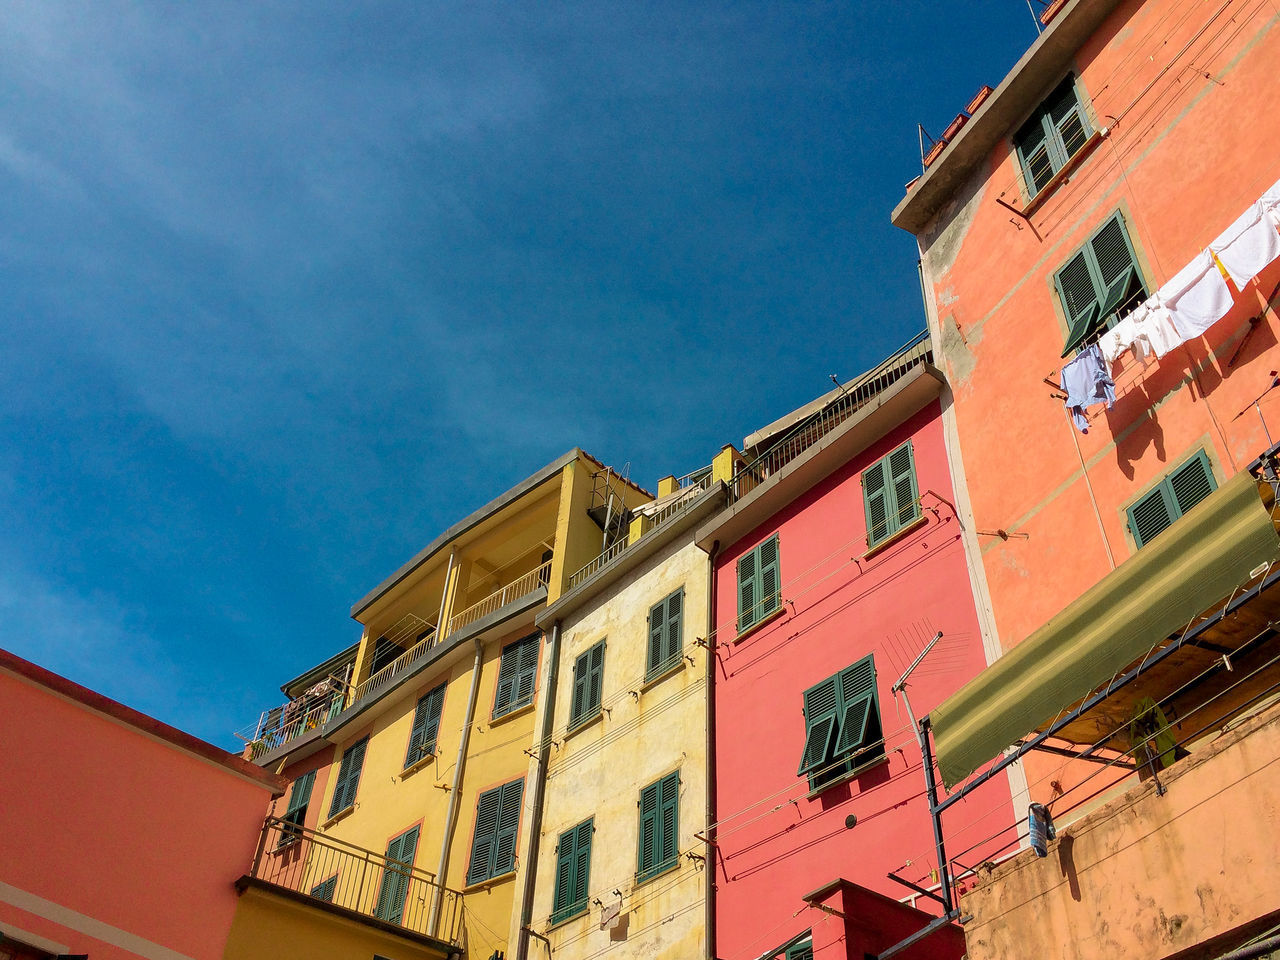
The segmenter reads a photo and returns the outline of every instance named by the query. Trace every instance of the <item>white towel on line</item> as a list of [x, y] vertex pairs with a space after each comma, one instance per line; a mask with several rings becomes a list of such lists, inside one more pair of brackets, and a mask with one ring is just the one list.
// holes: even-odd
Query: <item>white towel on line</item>
[[1211, 252], [1205, 249], [1158, 291], [1158, 300], [1168, 309], [1173, 326], [1184, 341], [1201, 335], [1228, 312], [1233, 304], [1233, 298], [1224, 278], [1214, 262]]
[[1280, 236], [1272, 219], [1267, 215], [1262, 201], [1258, 201], [1249, 207], [1234, 223], [1208, 246], [1226, 269], [1237, 289], [1241, 290], [1268, 265], [1280, 257]]

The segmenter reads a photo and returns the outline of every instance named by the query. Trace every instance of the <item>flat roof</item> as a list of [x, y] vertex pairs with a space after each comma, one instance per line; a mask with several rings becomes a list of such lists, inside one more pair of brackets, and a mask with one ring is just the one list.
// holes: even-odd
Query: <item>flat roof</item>
[[992, 150], [1043, 98], [1065, 70], [1073, 64], [1075, 54], [1107, 17], [1119, 4], [1119, 0], [1071, 0], [1053, 20], [940, 155], [915, 182], [893, 211], [891, 221], [894, 225], [918, 235], [951, 197], [986, 160]]

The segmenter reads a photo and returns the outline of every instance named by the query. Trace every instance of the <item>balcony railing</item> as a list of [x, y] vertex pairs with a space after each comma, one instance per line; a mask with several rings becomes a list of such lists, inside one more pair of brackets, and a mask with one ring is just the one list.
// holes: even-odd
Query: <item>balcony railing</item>
[[244, 737], [249, 742], [249, 756], [251, 760], [270, 752], [321, 725], [341, 711], [344, 705], [346, 684], [332, 677], [326, 684], [329, 689], [313, 693], [309, 692], [283, 705], [264, 711], [260, 717], [251, 738]]
[[547, 560], [526, 574], [451, 617], [448, 624], [448, 633], [451, 634], [473, 623], [511, 603], [534, 592], [549, 583], [552, 560]]
[[926, 333], [921, 333], [860, 379], [843, 390], [840, 395], [820, 410], [803, 420], [765, 450], [737, 465], [730, 487], [730, 501], [734, 502], [747, 494], [817, 443], [883, 391], [912, 369], [932, 360], [931, 346]]
[[[366, 849], [318, 833], [272, 816], [266, 820], [250, 875], [263, 882], [399, 926], [410, 932], [431, 936], [455, 945], [460, 942], [463, 895], [438, 883], [434, 874]], [[425, 849], [424, 838], [419, 837], [416, 849]]]
[[401, 655], [356, 686], [352, 700], [352, 704], [371, 694], [376, 693], [384, 688], [398, 675], [404, 672], [423, 658], [436, 644], [439, 632], [433, 631], [419, 640]]
[[[680, 478], [676, 492], [667, 495], [667, 502], [655, 512], [648, 516], [649, 528], [646, 535], [681, 514], [697, 501], [702, 493], [711, 487], [713, 481], [712, 470], [708, 467]], [[622, 537], [569, 577], [568, 589], [574, 589], [594, 574], [624, 555], [632, 544], [628, 537]], [[632, 512], [643, 515], [645, 507], [641, 507]]]

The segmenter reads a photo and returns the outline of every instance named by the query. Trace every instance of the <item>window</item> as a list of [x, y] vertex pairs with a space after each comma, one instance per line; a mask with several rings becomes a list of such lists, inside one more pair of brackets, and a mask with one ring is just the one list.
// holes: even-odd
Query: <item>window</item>
[[371, 676], [379, 672], [403, 654], [406, 650], [386, 637], [382, 636], [378, 638], [375, 644], [369, 672]]
[[386, 851], [386, 862], [380, 884], [374, 914], [379, 919], [393, 923], [401, 923], [420, 829], [416, 826], [391, 840]]
[[553, 924], [585, 912], [587, 908], [591, 841], [594, 830], [593, 817], [560, 835], [557, 850], [557, 866], [551, 920]]
[[778, 536], [775, 534], [739, 559], [737, 564], [738, 586], [738, 629], [739, 635], [761, 621], [780, 606], [780, 560]]
[[281, 832], [277, 846], [282, 847], [296, 840], [301, 833], [297, 828], [303, 826], [314, 784], [316, 773], [313, 769], [295, 780], [291, 788], [287, 809], [282, 819]]
[[784, 953], [785, 960], [813, 960], [813, 950], [811, 934], [807, 934], [803, 940], [788, 947]]
[[1128, 512], [1129, 526], [1138, 547], [1144, 546], [1217, 488], [1206, 453], [1201, 449], [1188, 461], [1167, 475], [1156, 487], [1129, 507]]
[[481, 793], [478, 801], [475, 831], [466, 881], [469, 886], [511, 872], [514, 868], [515, 849], [524, 781], [517, 780]]
[[1043, 189], [1053, 177], [1086, 143], [1091, 132], [1090, 125], [1077, 92], [1074, 77], [1068, 76], [1041, 104], [1012, 139], [1026, 180], [1028, 194], [1033, 197]]
[[806, 725], [805, 743], [798, 774], [807, 776], [811, 790], [817, 790], [884, 756], [883, 738], [876, 688], [873, 655], [868, 656], [805, 691], [803, 708]]
[[539, 652], [540, 634], [532, 634], [505, 647], [502, 652], [492, 717], [496, 719], [532, 702]]
[[919, 518], [921, 514], [914, 463], [912, 441], [907, 441], [864, 471], [861, 479], [867, 528], [867, 548], [874, 547]]
[[651, 608], [648, 617], [649, 638], [646, 661], [646, 680], [652, 679], [670, 669], [682, 657], [683, 609], [683, 587]]
[[336, 874], [310, 889], [310, 895], [315, 898], [327, 902], [333, 902], [338, 877]]
[[419, 699], [416, 707], [404, 766], [407, 768], [420, 760], [435, 753], [437, 736], [441, 718], [445, 689], [445, 685], [441, 684]]
[[1068, 322], [1069, 331], [1062, 354], [1063, 358], [1071, 351], [1090, 344], [1149, 296], [1136, 262], [1137, 258], [1122, 215], [1117, 211], [1107, 220], [1055, 275], [1055, 285]]
[[343, 754], [329, 812], [330, 817], [354, 805], [355, 798], [369, 737], [366, 736], [347, 749]]
[[678, 858], [677, 840], [678, 818], [679, 770], [642, 789], [639, 802], [640, 812], [639, 848], [637, 880], [643, 881], [676, 865]]
[[573, 729], [599, 715], [601, 708], [603, 663], [606, 643], [602, 640], [575, 659], [570, 710], [569, 728]]

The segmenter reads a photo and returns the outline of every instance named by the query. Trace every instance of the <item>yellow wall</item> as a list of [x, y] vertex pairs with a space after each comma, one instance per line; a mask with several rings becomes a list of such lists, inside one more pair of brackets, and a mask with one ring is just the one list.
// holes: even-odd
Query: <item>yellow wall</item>
[[315, 957], [330, 960], [368, 960], [376, 954], [401, 960], [444, 960], [446, 953], [329, 912], [251, 887], [241, 895], [224, 954], [224, 960], [310, 960]]
[[[706, 796], [706, 650], [693, 642], [706, 632], [708, 556], [690, 543], [666, 548], [637, 568], [623, 583], [576, 612], [562, 626], [559, 687], [553, 708], [553, 737], [561, 746], [551, 751], [531, 926], [549, 937], [555, 958], [587, 958], [610, 945], [611, 932], [599, 930], [600, 908], [591, 903], [588, 913], [548, 929], [554, 890], [557, 839], [561, 833], [594, 815], [588, 900], [617, 903], [613, 890], [620, 889], [627, 926], [626, 940], [612, 944], [610, 957], [701, 957], [704, 953], [705, 863], [683, 857], [687, 850], [705, 857], [707, 847], [692, 835], [704, 829]], [[638, 804], [640, 790], [676, 768], [680, 769], [679, 866], [637, 886]], [[648, 608], [683, 586], [685, 592], [683, 649], [694, 662], [645, 687]], [[600, 640], [606, 638], [601, 719], [566, 735], [575, 658]], [[534, 942], [529, 955], [537, 956], [542, 947]]]

